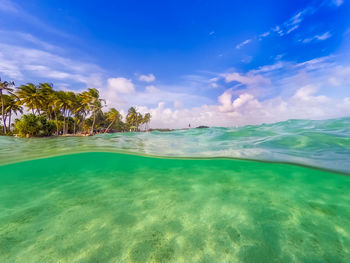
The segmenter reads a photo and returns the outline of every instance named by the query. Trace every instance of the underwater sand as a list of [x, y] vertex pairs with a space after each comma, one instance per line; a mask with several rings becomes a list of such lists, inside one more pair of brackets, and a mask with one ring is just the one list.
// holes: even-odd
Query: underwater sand
[[0, 262], [297, 262], [350, 262], [350, 179], [348, 175], [286, 164], [270, 163], [228, 159], [166, 159], [114, 153], [97, 153], [89, 152], [0, 165]]

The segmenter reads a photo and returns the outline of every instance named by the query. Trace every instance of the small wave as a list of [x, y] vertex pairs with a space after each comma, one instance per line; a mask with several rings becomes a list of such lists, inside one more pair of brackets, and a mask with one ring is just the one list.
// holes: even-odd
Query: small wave
[[341, 118], [328, 120], [290, 120], [271, 124], [253, 125], [241, 127], [215, 127], [204, 129], [197, 129], [177, 130], [166, 132], [155, 131], [151, 132], [102, 134], [91, 137], [71, 137], [22, 139], [10, 137], [0, 137], [0, 164], [12, 163], [18, 161], [70, 153], [99, 151], [132, 153], [137, 154], [170, 157], [228, 157], [281, 162], [287, 162], [300, 164], [346, 172], [350, 172], [350, 118]]

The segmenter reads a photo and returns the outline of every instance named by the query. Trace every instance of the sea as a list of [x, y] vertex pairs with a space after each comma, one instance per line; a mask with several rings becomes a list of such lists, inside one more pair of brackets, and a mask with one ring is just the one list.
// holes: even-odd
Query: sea
[[326, 120], [291, 120], [270, 124], [227, 128], [217, 127], [168, 131], [102, 134], [89, 137], [18, 138], [6, 136], [0, 136], [0, 262], [253, 262], [261, 263], [284, 262], [350, 262], [350, 118]]

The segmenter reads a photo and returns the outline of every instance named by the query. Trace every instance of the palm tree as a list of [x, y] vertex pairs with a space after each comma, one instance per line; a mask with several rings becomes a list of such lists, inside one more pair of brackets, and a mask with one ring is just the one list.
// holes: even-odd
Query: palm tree
[[132, 130], [136, 131], [139, 130], [139, 125], [143, 123], [143, 117], [141, 113], [137, 112], [138, 111], [134, 108], [136, 107], [131, 107], [130, 109], [129, 107], [128, 113], [126, 117], [127, 126], [129, 127], [130, 131]]
[[139, 130], [139, 126], [141, 125], [143, 118], [142, 114], [138, 112], [137, 114], [136, 123], [137, 130]]
[[110, 123], [106, 130], [105, 129], [105, 133], [109, 131], [110, 127], [117, 121], [121, 119], [121, 115], [120, 114], [115, 108], [111, 108], [109, 112], [107, 112], [107, 118]]
[[51, 121], [53, 111], [55, 96], [55, 92], [53, 88], [53, 85], [48, 83], [40, 83], [39, 86], [39, 90], [41, 102], [41, 107], [42, 111], [44, 111], [49, 121], [50, 119]]
[[136, 127], [137, 119], [137, 112], [135, 108], [134, 107], [130, 107], [127, 114], [126, 119], [127, 126], [129, 127], [130, 131], [136, 129], [134, 128], [138, 128]]
[[[84, 96], [81, 95], [83, 94], [76, 94], [76, 98], [74, 104], [74, 111], [75, 119], [74, 117], [75, 124], [78, 124], [78, 130], [79, 128], [79, 123], [84, 124], [85, 119], [87, 114], [88, 114], [89, 110], [88, 104], [84, 100]], [[84, 127], [80, 127], [81, 129]], [[75, 126], [74, 129], [75, 131]]]
[[58, 115], [60, 112], [60, 102], [57, 98], [57, 91], [54, 91], [53, 95], [52, 93], [52, 110], [55, 118], [56, 128], [56, 136], [60, 135], [59, 134], [59, 130]]
[[149, 123], [151, 118], [151, 114], [150, 113], [146, 113], [143, 118], [142, 120], [142, 124], [145, 124], [145, 130], [148, 130], [148, 123]]
[[[63, 122], [63, 134], [66, 134], [66, 119], [67, 111], [68, 111], [71, 104], [71, 101], [69, 100], [69, 96], [68, 92], [62, 91], [57, 91], [56, 94], [54, 103], [56, 108], [60, 110], [63, 116], [64, 121]], [[57, 117], [56, 115], [56, 119], [57, 121]]]
[[82, 120], [83, 120], [86, 114], [86, 110], [87, 110], [86, 104], [83, 103], [83, 99], [81, 95], [73, 92], [66, 92], [68, 103], [67, 117], [72, 117], [70, 116], [74, 115], [73, 120], [73, 127], [74, 135], [76, 132], [76, 125]]
[[6, 129], [5, 114], [5, 108], [3, 96], [4, 95], [3, 92], [6, 91], [11, 94], [12, 94], [13, 89], [10, 87], [14, 86], [14, 82], [13, 81], [7, 82], [9, 81], [4, 81], [2, 82], [0, 77], [0, 93], [2, 109], [2, 113], [3, 127], [3, 132], [6, 133]]
[[4, 108], [4, 115], [2, 117], [2, 121], [4, 125], [3, 126], [3, 133], [6, 134], [7, 132], [7, 123], [8, 111], [5, 109], [8, 107], [10, 99], [10, 95], [4, 94], [3, 93], [1, 100], [1, 107]]
[[[75, 110], [76, 110], [77, 105], [75, 104], [77, 103], [76, 98], [76, 94], [73, 92], [66, 92], [66, 94], [68, 102], [67, 117], [73, 119], [72, 116], [73, 115]], [[68, 130], [69, 122], [67, 122], [66, 127], [66, 133]], [[75, 123], [74, 121], [74, 125], [75, 126]], [[76, 128], [74, 127], [74, 129]]]
[[10, 132], [11, 124], [11, 117], [13, 112], [14, 114], [15, 112], [16, 116], [19, 111], [22, 115], [23, 113], [23, 108], [19, 105], [18, 101], [18, 97], [12, 94], [13, 95], [8, 96], [8, 100], [7, 101], [5, 110], [8, 115], [9, 118], [8, 123], [8, 128]]
[[102, 104], [101, 102], [105, 100], [99, 98], [99, 92], [97, 89], [93, 88], [94, 89], [89, 88], [88, 91], [85, 91], [81, 93], [82, 99], [83, 104], [86, 104], [89, 112], [92, 114], [93, 120], [91, 127], [91, 132], [89, 133], [93, 134], [94, 130], [95, 123], [96, 119], [96, 113], [100, 110], [102, 109]]
[[44, 98], [42, 93], [38, 87], [31, 83], [26, 84], [28, 85], [21, 85], [18, 89], [16, 93], [20, 100], [21, 104], [26, 106], [28, 109], [32, 110], [32, 113], [35, 114], [35, 109], [39, 115], [41, 115], [40, 110], [42, 105], [42, 101], [46, 98]]
[[82, 117], [80, 113], [81, 113], [80, 110], [83, 109], [81, 106], [82, 99], [81, 98], [78, 94], [74, 93], [72, 93], [70, 97], [71, 102], [69, 110], [70, 110], [71, 114], [74, 114], [73, 121], [74, 121], [73, 125], [73, 133], [76, 134], [76, 124], [80, 121], [81, 117]]

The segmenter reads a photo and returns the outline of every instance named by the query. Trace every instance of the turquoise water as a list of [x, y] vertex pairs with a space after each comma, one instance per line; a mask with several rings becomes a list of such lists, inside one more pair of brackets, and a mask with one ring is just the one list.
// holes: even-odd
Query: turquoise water
[[[0, 252], [0, 262], [350, 262], [350, 182], [349, 171], [350, 143], [350, 118], [324, 121], [291, 121], [267, 125], [236, 128], [215, 128], [199, 130], [195, 129], [163, 133], [158, 132], [97, 135], [93, 137], [71, 138], [22, 139], [7, 137], [0, 137]], [[219, 156], [258, 159], [264, 162], [227, 158], [215, 158]], [[281, 163], [276, 161], [295, 163], [299, 165]], [[311, 168], [304, 165], [316, 166]]]
[[350, 118], [320, 121], [300, 120], [291, 120], [284, 122], [255, 126], [249, 126], [234, 128], [221, 128], [178, 130], [171, 132], [129, 133], [102, 134], [92, 137], [42, 138], [25, 139], [10, 137], [0, 137], [0, 164], [71, 153], [99, 151], [104, 152], [121, 152], [155, 156], [184, 157], [229, 157], [270, 161], [289, 162], [308, 165], [341, 171], [350, 172]]

